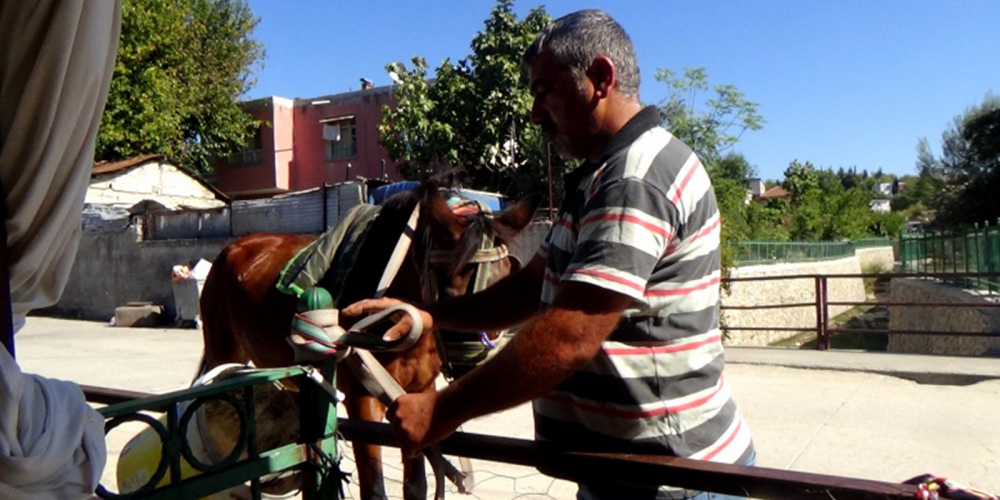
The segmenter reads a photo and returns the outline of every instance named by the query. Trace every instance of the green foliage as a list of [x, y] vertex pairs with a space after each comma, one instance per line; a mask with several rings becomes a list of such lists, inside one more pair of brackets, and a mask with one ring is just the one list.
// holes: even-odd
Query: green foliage
[[[729, 153], [723, 158], [716, 162], [707, 165], [708, 174], [712, 180], [713, 188], [720, 214], [721, 224], [721, 259], [723, 276], [727, 278], [734, 259], [734, 247], [729, 242], [745, 240], [750, 237], [751, 228], [748, 223], [745, 180], [755, 175], [755, 169], [741, 154]], [[728, 291], [728, 282], [724, 282], [724, 289]]]
[[725, 178], [740, 182], [757, 176], [757, 171], [756, 167], [752, 166], [742, 154], [734, 153], [729, 153], [719, 160], [708, 166], [709, 173], [713, 179], [721, 178]]
[[239, 150], [257, 123], [240, 108], [238, 100], [254, 83], [252, 69], [260, 63], [264, 54], [262, 45], [251, 36], [258, 21], [244, 0], [123, 0], [122, 25], [116, 64], [106, 107], [97, 137], [96, 160], [112, 160], [148, 153], [165, 154], [198, 171], [209, 172], [211, 158]]
[[794, 207], [792, 219], [791, 238], [797, 241], [836, 241], [846, 239], [857, 239], [868, 236], [868, 230], [871, 225], [873, 214], [869, 205], [870, 195], [859, 189], [845, 190], [842, 186], [836, 185], [827, 190], [814, 187], [801, 194]]
[[[532, 99], [520, 67], [522, 54], [533, 41], [537, 33], [551, 21], [542, 7], [534, 9], [521, 21], [515, 17], [512, 0], [500, 0], [471, 43], [473, 53], [455, 64], [446, 59], [436, 70], [435, 80], [428, 81], [426, 61], [414, 56], [410, 69], [398, 62], [387, 64], [387, 70], [397, 75], [400, 82], [394, 89], [398, 106], [384, 108], [379, 130], [382, 144], [394, 160], [404, 162], [402, 170], [407, 178], [417, 178], [429, 169], [444, 165], [464, 167], [474, 188], [499, 190], [513, 196], [528, 192], [546, 192], [548, 153], [545, 142], [538, 128], [530, 124], [529, 115]], [[554, 154], [551, 159], [557, 177], [569, 167], [567, 163]]]
[[917, 167], [924, 184], [920, 189], [934, 193], [928, 198], [928, 206], [936, 212], [935, 225], [941, 228], [961, 226], [1000, 217], [1000, 199], [997, 195], [1000, 190], [1000, 97], [988, 94], [981, 104], [969, 108], [962, 114], [955, 116], [950, 127], [942, 133], [942, 155], [937, 159], [930, 151], [926, 139], [919, 141]]
[[765, 205], [754, 203], [747, 205], [747, 224], [749, 228], [749, 233], [747, 239], [759, 241], [787, 241], [791, 240], [791, 234], [785, 222], [788, 216], [789, 205], [787, 201], [779, 199], [772, 199]]
[[899, 233], [906, 225], [907, 217], [901, 212], [894, 211], [883, 213], [873, 213], [872, 220], [868, 231], [869, 235], [882, 236], [893, 238], [897, 237]]
[[707, 71], [703, 68], [687, 68], [681, 78], [669, 69], [658, 69], [655, 78], [667, 86], [669, 94], [659, 105], [660, 113], [666, 127], [672, 134], [693, 149], [706, 164], [710, 165], [720, 160], [727, 151], [736, 144], [746, 130], [760, 130], [765, 122], [757, 112], [757, 104], [746, 99], [736, 86], [731, 84], [714, 86], [715, 97], [700, 101], [699, 93], [709, 88]]
[[819, 188], [819, 176], [813, 164], [807, 161], [803, 164], [798, 162], [798, 160], [793, 160], [789, 165], [784, 172], [784, 179], [783, 186], [792, 196], [793, 200], [799, 200], [810, 191]]

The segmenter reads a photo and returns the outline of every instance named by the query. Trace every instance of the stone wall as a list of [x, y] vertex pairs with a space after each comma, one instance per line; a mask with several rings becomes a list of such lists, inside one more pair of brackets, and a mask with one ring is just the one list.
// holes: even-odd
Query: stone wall
[[[796, 303], [814, 303], [816, 299], [816, 282], [814, 278], [801, 278], [796, 279], [731, 282], [729, 292], [723, 292], [722, 305], [727, 306], [789, 304]], [[815, 306], [789, 308], [745, 310], [727, 310], [722, 312], [724, 324], [730, 327], [792, 327], [815, 328], [817, 322]], [[817, 274], [856, 274], [860, 272], [860, 263], [856, 256], [836, 260], [751, 266], [735, 268], [731, 271], [731, 277], [783, 276]], [[765, 346], [795, 336], [802, 332], [774, 331], [748, 331], [730, 330], [728, 336], [727, 345], [754, 346]], [[866, 296], [861, 278], [828, 279], [828, 301], [864, 301]], [[829, 313], [831, 318], [850, 309], [850, 306], [830, 306]]]
[[860, 267], [863, 270], [872, 266], [876, 266], [885, 272], [890, 272], [894, 269], [895, 263], [894, 251], [892, 246], [884, 246], [882, 247], [873, 247], [856, 249], [856, 255], [859, 261]]
[[[960, 308], [910, 307], [891, 307], [890, 312], [890, 328], [897, 330], [925, 330], [971, 332], [994, 332], [994, 337], [978, 337], [905, 334], [890, 334], [888, 348], [889, 352], [950, 355], [1000, 355], [1000, 309], [964, 307]], [[902, 302], [943, 302], [988, 303], [989, 299], [955, 286], [929, 280], [907, 279], [893, 279], [891, 285], [890, 300]]]

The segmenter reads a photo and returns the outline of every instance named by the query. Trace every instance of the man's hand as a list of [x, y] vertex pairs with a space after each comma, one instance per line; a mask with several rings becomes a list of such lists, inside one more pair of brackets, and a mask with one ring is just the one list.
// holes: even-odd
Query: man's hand
[[[366, 314], [377, 313], [394, 305], [404, 303], [401, 300], [389, 298], [383, 298], [379, 299], [367, 299], [356, 302], [341, 310], [341, 315], [351, 317]], [[401, 312], [393, 316], [394, 325], [383, 336], [383, 340], [392, 341], [407, 335], [411, 330], [413, 326], [413, 322], [409, 315]], [[423, 331], [429, 331], [433, 329], [433, 318], [428, 312], [418, 309], [423, 325]]]
[[396, 438], [404, 458], [412, 458], [418, 455], [421, 450], [442, 440], [454, 432], [461, 423], [450, 423], [446, 415], [439, 414], [439, 392], [431, 392], [406, 394], [399, 397], [388, 409], [386, 417], [391, 424]]

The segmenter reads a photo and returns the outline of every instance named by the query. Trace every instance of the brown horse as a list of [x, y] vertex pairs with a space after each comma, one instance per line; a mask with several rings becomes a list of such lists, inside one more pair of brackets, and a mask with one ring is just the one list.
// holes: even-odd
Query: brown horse
[[[296, 298], [277, 291], [275, 284], [284, 265], [315, 238], [309, 236], [258, 234], [244, 237], [226, 247], [215, 261], [204, 287], [201, 300], [204, 348], [199, 374], [224, 363], [252, 362], [258, 368], [294, 365], [293, 350], [286, 341], [296, 309]], [[400, 213], [409, 214], [419, 202], [419, 223], [407, 257], [385, 295], [420, 304], [429, 296], [433, 300], [466, 294], [469, 290], [477, 264], [470, 263], [483, 238], [493, 238], [496, 245], [504, 244], [528, 225], [538, 202], [534, 198], [523, 200], [494, 217], [477, 210], [465, 215], [456, 214], [444, 199], [452, 193], [425, 181], [417, 190], [392, 196], [381, 208], [378, 218]], [[415, 345], [403, 352], [378, 354], [377, 358], [406, 392], [431, 391], [442, 366], [433, 333], [425, 332]], [[339, 370], [338, 387], [346, 396], [345, 406], [351, 418], [377, 422], [383, 419], [386, 407], [369, 395], [349, 370]], [[385, 498], [380, 448], [372, 445], [355, 445], [354, 450], [362, 499]], [[427, 487], [423, 461], [421, 457], [404, 461], [405, 498], [425, 499]], [[400, 235], [379, 234], [373, 222], [354, 266], [364, 269], [367, 250], [394, 246]], [[505, 257], [491, 264], [491, 284], [519, 267], [516, 259]], [[344, 290], [330, 290], [341, 308], [367, 296], [345, 284]], [[427, 283], [436, 283], [437, 296], [428, 293]], [[382, 268], [371, 268], [368, 272], [381, 274]], [[431, 254], [451, 257], [432, 259]]]

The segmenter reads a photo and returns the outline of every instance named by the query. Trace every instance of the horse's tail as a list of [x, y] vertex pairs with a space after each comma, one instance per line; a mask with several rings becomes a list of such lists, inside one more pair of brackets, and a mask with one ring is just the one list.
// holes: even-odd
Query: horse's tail
[[225, 248], [215, 260], [203, 287], [200, 299], [200, 312], [202, 324], [203, 344], [203, 351], [193, 382], [213, 368], [223, 363], [242, 362], [245, 356], [229, 322], [231, 312], [229, 308], [231, 304], [229, 299], [236, 291], [233, 287], [239, 285], [231, 269], [228, 256], [231, 245]]

